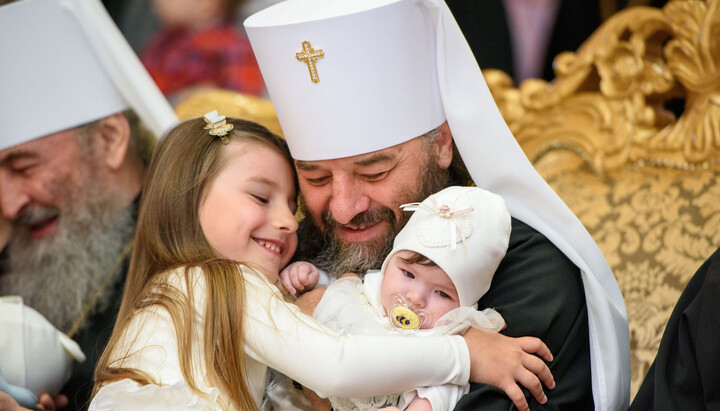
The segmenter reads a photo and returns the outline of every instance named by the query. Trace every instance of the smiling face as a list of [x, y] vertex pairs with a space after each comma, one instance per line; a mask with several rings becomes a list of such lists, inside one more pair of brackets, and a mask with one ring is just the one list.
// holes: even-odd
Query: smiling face
[[288, 263], [297, 246], [297, 223], [294, 217], [296, 206], [296, 191], [291, 165], [281, 154], [269, 147], [257, 142], [233, 141], [225, 147], [223, 155], [224, 166], [210, 186], [199, 208], [199, 219], [202, 230], [211, 247], [222, 257], [259, 266], [275, 281], [279, 270]]
[[[392, 306], [392, 296], [401, 295], [410, 303], [429, 312], [434, 316], [432, 325], [444, 315], [450, 311], [460, 306], [457, 291], [453, 283], [446, 273], [439, 267], [433, 264], [429, 265], [421, 261], [412, 263], [415, 259], [410, 258], [415, 254], [406, 250], [401, 250], [393, 255], [385, 268], [381, 289], [381, 301], [387, 313], [391, 312]], [[421, 328], [432, 328], [428, 325]]]
[[443, 130], [435, 140], [427, 141], [420, 137], [386, 149], [345, 158], [316, 161], [295, 161], [306, 214], [310, 215], [315, 226], [329, 238], [323, 259], [335, 266], [321, 266], [332, 274], [341, 274], [348, 271], [359, 272], [379, 267], [392, 245], [392, 239], [407, 221], [408, 215], [399, 209], [401, 204], [420, 200], [445, 186], [447, 179], [447, 169], [452, 159], [452, 142], [450, 132]]
[[[16, 223], [22, 230], [26, 230], [31, 238], [38, 239], [52, 236], [56, 231], [59, 219], [66, 213], [79, 206], [82, 207], [84, 198], [77, 198], [79, 190], [89, 183], [90, 174], [87, 170], [86, 162], [81, 161], [82, 151], [76, 135], [77, 130], [67, 130], [9, 148], [0, 153], [0, 184], [4, 187], [0, 191], [0, 201], [4, 217]], [[76, 199], [71, 206], [72, 198]]]

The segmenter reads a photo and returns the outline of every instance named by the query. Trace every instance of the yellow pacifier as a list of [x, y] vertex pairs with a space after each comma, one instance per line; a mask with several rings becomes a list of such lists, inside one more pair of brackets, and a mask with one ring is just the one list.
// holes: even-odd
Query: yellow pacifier
[[392, 320], [396, 326], [404, 330], [415, 330], [419, 328], [420, 321], [418, 315], [414, 312], [408, 308], [404, 306], [393, 306], [391, 314]]
[[407, 302], [403, 296], [395, 294], [391, 298], [391, 306], [389, 314], [391, 324], [398, 330], [406, 332], [413, 332], [420, 328], [432, 326], [432, 315], [428, 311], [414, 307], [411, 303]]

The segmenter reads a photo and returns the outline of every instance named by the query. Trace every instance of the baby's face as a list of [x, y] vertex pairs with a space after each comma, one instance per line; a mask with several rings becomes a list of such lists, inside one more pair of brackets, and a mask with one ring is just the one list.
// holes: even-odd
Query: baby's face
[[390, 312], [392, 305], [392, 296], [397, 294], [402, 296], [410, 303], [429, 312], [433, 315], [432, 323], [421, 328], [431, 328], [439, 318], [451, 310], [459, 307], [459, 300], [456, 288], [451, 280], [443, 270], [437, 266], [428, 266], [420, 264], [410, 264], [402, 260], [409, 256], [410, 252], [402, 250], [392, 256], [386, 267], [381, 288], [381, 299], [386, 312]]

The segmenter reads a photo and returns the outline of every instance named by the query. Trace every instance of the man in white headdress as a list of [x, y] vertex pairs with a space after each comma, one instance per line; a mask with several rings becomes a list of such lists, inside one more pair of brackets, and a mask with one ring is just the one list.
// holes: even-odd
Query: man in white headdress
[[[0, 7], [0, 154], [0, 204], [4, 217], [13, 222], [13, 235], [7, 249], [7, 267], [0, 277], [0, 295], [15, 294], [79, 344], [88, 358], [76, 367], [70, 380], [63, 389], [56, 405], [69, 401], [68, 409], [83, 409], [87, 407], [95, 364], [112, 330], [125, 276], [145, 166], [156, 139], [176, 121], [174, 113], [98, 0], [22, 0]], [[27, 357], [26, 366], [43, 367]], [[44, 397], [42, 403], [50, 406], [54, 400]]]
[[[473, 183], [504, 197], [513, 218], [509, 249], [479, 306], [496, 308], [508, 322], [506, 333], [511, 336], [533, 335], [542, 339], [555, 355], [550, 368], [558, 386], [547, 391], [548, 403], [541, 406], [525, 391], [532, 409], [625, 409], [629, 402], [629, 335], [625, 305], [613, 275], [599, 249], [579, 221], [532, 167], [501, 117], [465, 39], [443, 0], [291, 0], [274, 5], [248, 18], [244, 24], [296, 164], [306, 218], [301, 236], [302, 258], [310, 260], [333, 275], [379, 267], [404, 221], [399, 205], [419, 200], [447, 185]], [[511, 401], [502, 393], [487, 386], [475, 386], [459, 403], [457, 409], [510, 409]]]

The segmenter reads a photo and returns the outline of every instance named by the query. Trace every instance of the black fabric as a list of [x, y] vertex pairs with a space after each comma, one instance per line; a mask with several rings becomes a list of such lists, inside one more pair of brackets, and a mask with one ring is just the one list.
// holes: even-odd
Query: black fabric
[[[61, 392], [69, 398], [69, 407], [62, 410], [87, 410], [93, 386], [93, 378], [95, 367], [111, 335], [119, 307], [125, 275], [123, 274], [121, 281], [118, 281], [112, 291], [113, 295], [112, 299], [113, 303], [105, 310], [89, 318], [90, 323], [73, 337], [87, 357], [83, 363], [75, 363], [72, 376]], [[123, 273], [127, 272], [129, 258], [124, 263]]]
[[[587, 309], [583, 285], [579, 269], [544, 236], [523, 222], [513, 218], [509, 248], [494, 277], [490, 289], [479, 302], [479, 308], [494, 308], [503, 315], [508, 325], [503, 333], [512, 337], [533, 336], [543, 339], [553, 354], [555, 360], [549, 365], [556, 382], [556, 388], [552, 390], [545, 388], [549, 403], [542, 405], [538, 404], [527, 390], [523, 390], [531, 409], [566, 410], [590, 410], [594, 409], [592, 393]], [[456, 410], [504, 410], [515, 409], [504, 392], [486, 385], [472, 384], [470, 393], [464, 396], [456, 406]]]
[[649, 410], [720, 410], [720, 249], [718, 249], [698, 270], [685, 288], [670, 317], [662, 338], [657, 355], [630, 407], [630, 411]]
[[[502, 0], [448, 0], [446, 1], [471, 48], [480, 67], [484, 69], [489, 68], [499, 69], [513, 76], [514, 72], [514, 65], [511, 40], [507, 16]], [[556, 55], [563, 51], [575, 51], [593, 32], [601, 23], [599, 0], [561, 0], [555, 24], [545, 54], [542, 78], [549, 81], [553, 79], [552, 61]]]
[[[73, 338], [79, 345], [86, 356], [86, 360], [82, 363], [75, 363], [71, 378], [62, 389], [61, 393], [67, 396], [69, 400], [69, 406], [62, 411], [87, 410], [93, 386], [93, 377], [95, 368], [99, 359], [107, 344], [114, 325], [121, 301], [122, 293], [130, 259], [128, 255], [121, 265], [122, 274], [111, 288], [112, 295], [109, 306], [101, 312], [96, 313], [89, 318], [84, 326]], [[138, 196], [131, 206], [135, 222], [137, 219], [137, 213], [140, 197]]]

